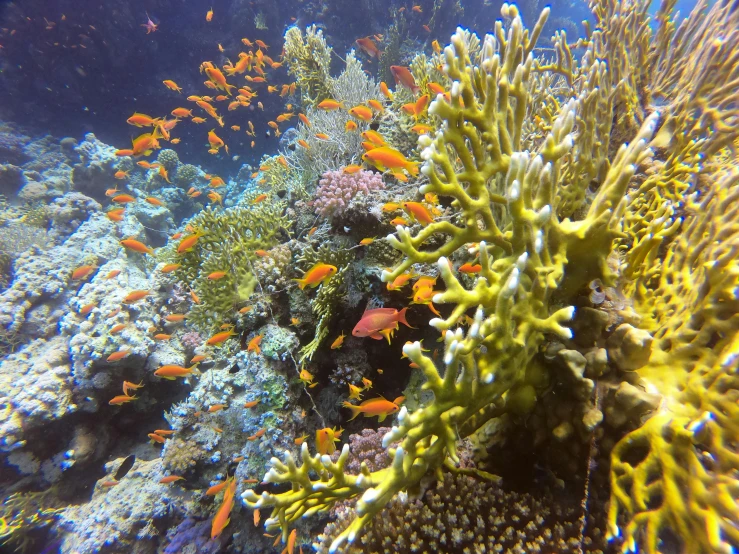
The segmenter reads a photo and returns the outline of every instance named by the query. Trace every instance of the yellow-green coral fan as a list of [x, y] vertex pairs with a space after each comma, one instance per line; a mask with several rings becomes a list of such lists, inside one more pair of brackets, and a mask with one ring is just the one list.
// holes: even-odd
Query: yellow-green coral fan
[[[578, 135], [573, 132], [581, 100], [576, 98], [562, 106], [548, 134], [535, 153], [522, 149], [522, 131], [527, 112], [533, 47], [550, 11], [545, 10], [531, 33], [525, 29], [515, 7], [504, 8], [513, 21], [507, 34], [498, 21], [495, 36], [486, 36], [478, 55], [469, 56], [469, 33], [459, 29], [444, 52], [446, 73], [453, 82], [450, 102], [439, 96], [428, 109], [443, 121], [436, 137], [421, 136], [423, 172], [430, 181], [420, 189], [450, 199], [459, 213], [458, 224], [448, 221], [433, 222], [414, 235], [402, 225], [388, 240], [406, 256], [392, 271], [383, 273], [383, 280], [390, 281], [416, 263], [437, 263], [447, 290], [434, 296], [434, 302], [456, 305], [450, 318], [430, 321], [435, 328], [446, 331], [442, 371], [423, 353], [419, 342], [406, 345], [403, 352], [422, 369], [427, 381], [424, 387], [434, 393], [433, 401], [411, 414], [402, 407], [397, 423], [383, 440], [385, 447], [398, 440], [401, 446], [388, 449], [393, 461], [389, 468], [353, 476], [343, 472], [348, 454], [346, 445], [337, 463], [319, 455], [311, 456], [304, 442], [300, 468], [289, 451], [284, 463], [276, 458], [264, 481], [293, 484], [291, 490], [278, 494], [245, 492], [244, 499], [253, 507], [273, 506], [272, 516], [265, 524], [268, 530], [280, 528], [286, 538], [289, 525], [299, 517], [328, 509], [336, 500], [356, 498], [356, 517], [330, 547], [335, 553], [345, 541], [353, 542], [366, 522], [400, 491], [415, 488], [425, 475], [457, 462], [456, 443], [459, 437], [468, 435], [491, 418], [506, 411], [526, 413], [537, 399], [536, 379], [525, 371], [547, 333], [568, 339], [572, 332], [564, 326], [575, 310], [567, 304], [571, 296], [594, 277], [607, 282], [613, 277], [607, 263], [625, 203], [624, 194], [637, 165], [649, 156], [648, 142], [658, 117], [650, 117], [632, 143], [619, 149], [599, 190], [582, 221], [558, 220], [557, 195], [563, 157], [577, 145]], [[466, 289], [449, 268], [447, 257], [470, 243], [478, 243], [481, 271], [472, 289]], [[474, 320], [467, 334], [451, 327], [467, 310], [474, 310]]]

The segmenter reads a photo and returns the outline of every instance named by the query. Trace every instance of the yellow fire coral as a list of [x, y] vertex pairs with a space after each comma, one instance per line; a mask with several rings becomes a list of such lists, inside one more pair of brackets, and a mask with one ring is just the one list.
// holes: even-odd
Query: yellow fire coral
[[[522, 130], [528, 113], [534, 45], [550, 11], [545, 9], [532, 32], [525, 30], [515, 7], [506, 5], [505, 12], [513, 21], [507, 34], [499, 21], [494, 36], [486, 36], [478, 55], [470, 54], [471, 33], [459, 29], [444, 52], [445, 72], [453, 82], [449, 103], [439, 96], [428, 109], [443, 122], [435, 137], [421, 136], [423, 174], [430, 180], [420, 191], [450, 198], [459, 213], [458, 223], [438, 220], [413, 235], [402, 225], [388, 239], [406, 258], [382, 277], [389, 282], [416, 263], [437, 263], [447, 290], [434, 296], [434, 302], [455, 305], [450, 318], [430, 321], [438, 330], [446, 330], [442, 372], [423, 354], [419, 342], [406, 345], [403, 352], [422, 369], [427, 381], [424, 387], [434, 393], [434, 401], [411, 414], [404, 408], [399, 412], [398, 423], [384, 438], [385, 447], [398, 440], [400, 447], [388, 449], [393, 460], [390, 467], [356, 476], [344, 474], [347, 446], [335, 464], [327, 456], [311, 455], [303, 443], [300, 468], [288, 451], [285, 462], [275, 459], [264, 480], [273, 483], [292, 483], [292, 490], [278, 494], [245, 492], [244, 499], [251, 507], [273, 507], [272, 517], [266, 521], [267, 530], [281, 529], [285, 538], [290, 524], [300, 517], [328, 509], [336, 500], [356, 498], [356, 518], [330, 546], [333, 553], [346, 541], [353, 542], [366, 522], [400, 491], [416, 487], [424, 475], [457, 462], [456, 442], [502, 412], [527, 413], [534, 406], [540, 380], [527, 369], [546, 333], [568, 339], [572, 332], [564, 326], [574, 313], [568, 299], [595, 276], [608, 283], [613, 277], [607, 263], [625, 205], [624, 194], [637, 165], [650, 155], [647, 146], [658, 117], [650, 116], [635, 139], [618, 151], [583, 220], [558, 219], [558, 193], [565, 157], [576, 148], [581, 151], [588, 146], [573, 129], [584, 99], [578, 97], [561, 106], [549, 132], [533, 154], [522, 149]], [[476, 243], [482, 269], [473, 287], [467, 290], [452, 272], [446, 258], [469, 243]], [[452, 329], [459, 317], [472, 309], [476, 313], [468, 332]]]

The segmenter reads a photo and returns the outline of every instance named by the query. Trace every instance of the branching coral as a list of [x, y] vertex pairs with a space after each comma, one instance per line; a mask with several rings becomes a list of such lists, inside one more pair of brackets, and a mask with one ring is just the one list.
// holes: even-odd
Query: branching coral
[[[171, 254], [171, 260], [183, 265], [175, 274], [185, 287], [193, 289], [202, 301], [191, 309], [190, 320], [205, 332], [219, 327], [237, 304], [245, 301], [255, 289], [256, 281], [253, 276], [252, 264], [258, 256], [254, 252], [259, 249], [268, 249], [279, 243], [279, 233], [289, 228], [290, 222], [283, 213], [284, 207], [282, 202], [265, 202], [249, 207], [238, 206], [224, 210], [205, 209], [190, 221], [190, 226], [202, 235], [193, 248], [181, 254]], [[207, 279], [207, 275], [217, 271], [226, 271], [226, 277], [216, 280]]]
[[[528, 382], [526, 369], [547, 333], [568, 339], [572, 332], [563, 325], [572, 318], [574, 308], [567, 305], [573, 295], [596, 276], [608, 284], [615, 277], [607, 262], [625, 204], [624, 194], [637, 165], [651, 154], [646, 145], [658, 118], [650, 117], [632, 142], [619, 148], [603, 183], [581, 221], [557, 218], [557, 204], [564, 157], [576, 147], [588, 147], [573, 131], [577, 114], [582, 111], [582, 99], [576, 98], [561, 107], [551, 130], [535, 153], [522, 151], [522, 131], [527, 112], [533, 47], [550, 11], [545, 9], [532, 32], [525, 30], [515, 7], [505, 6], [513, 21], [507, 35], [498, 21], [495, 36], [486, 36], [478, 55], [469, 55], [469, 34], [460, 29], [444, 52], [445, 71], [453, 83], [449, 102], [438, 96], [428, 110], [443, 122], [435, 137], [421, 136], [423, 171], [430, 181], [419, 191], [449, 198], [459, 214], [456, 222], [440, 220], [428, 225], [413, 235], [402, 225], [388, 241], [405, 255], [405, 259], [382, 277], [388, 283], [417, 263], [437, 263], [447, 289], [434, 295], [434, 302], [455, 306], [447, 319], [433, 319], [430, 324], [445, 334], [444, 370], [422, 353], [420, 342], [405, 345], [404, 352], [426, 376], [424, 388], [433, 392], [434, 400], [411, 414], [403, 407], [398, 416], [399, 423], [383, 438], [385, 447], [398, 440], [401, 446], [388, 449], [393, 460], [390, 467], [352, 477], [343, 470], [349, 453], [346, 447], [336, 463], [318, 455], [312, 457], [304, 443], [299, 467], [289, 453], [285, 463], [275, 459], [265, 481], [294, 484], [291, 492], [257, 495], [247, 492], [244, 497], [252, 507], [274, 506], [273, 516], [265, 523], [269, 530], [281, 527], [284, 535], [293, 520], [329, 508], [336, 500], [357, 498], [355, 519], [334, 541], [329, 550], [334, 552], [346, 541], [353, 542], [367, 522], [401, 490], [414, 488], [426, 474], [438, 470], [445, 461], [458, 462], [456, 440], [473, 432], [491, 418], [505, 412], [528, 413], [536, 401], [536, 384]], [[472, 288], [467, 290], [451, 271], [447, 258], [471, 242], [478, 245], [481, 270]], [[473, 309], [475, 318], [467, 334], [452, 328], [460, 317]]]
[[313, 106], [329, 96], [330, 65], [332, 48], [327, 45], [322, 32], [314, 25], [305, 29], [304, 35], [298, 27], [290, 27], [285, 34], [285, 58], [287, 62], [289, 74], [295, 78], [300, 89], [303, 103], [308, 106]]

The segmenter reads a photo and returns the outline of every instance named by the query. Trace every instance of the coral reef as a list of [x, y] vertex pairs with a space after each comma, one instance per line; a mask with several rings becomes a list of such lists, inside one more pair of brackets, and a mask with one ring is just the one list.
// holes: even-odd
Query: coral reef
[[361, 195], [369, 195], [372, 191], [384, 188], [382, 176], [376, 173], [363, 170], [348, 175], [343, 168], [336, 171], [331, 171], [324, 173], [316, 191], [316, 198], [312, 203], [318, 214], [324, 217], [328, 217], [341, 214], [352, 200]]

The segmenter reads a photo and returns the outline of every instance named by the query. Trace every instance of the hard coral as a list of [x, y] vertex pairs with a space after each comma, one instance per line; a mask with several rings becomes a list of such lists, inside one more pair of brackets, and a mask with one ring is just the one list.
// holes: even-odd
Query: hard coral
[[373, 191], [383, 189], [384, 183], [381, 175], [374, 172], [362, 170], [352, 174], [345, 173], [343, 168], [335, 171], [328, 171], [324, 173], [316, 193], [316, 199], [312, 202], [317, 214], [327, 217], [341, 214], [347, 207], [350, 202], [359, 195], [368, 195]]

